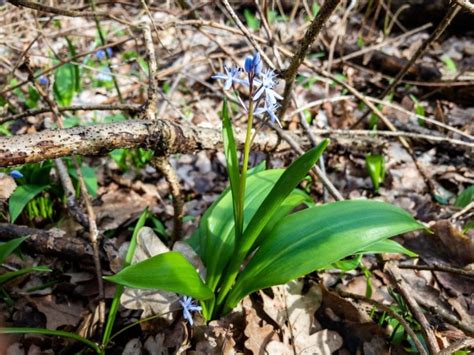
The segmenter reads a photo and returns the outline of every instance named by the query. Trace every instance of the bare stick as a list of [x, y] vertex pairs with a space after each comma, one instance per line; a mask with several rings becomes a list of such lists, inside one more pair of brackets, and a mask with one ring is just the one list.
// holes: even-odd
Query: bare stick
[[99, 326], [101, 329], [104, 323], [105, 325], [105, 294], [102, 276], [102, 269], [100, 260], [99, 239], [99, 233], [96, 222], [96, 218], [90, 198], [78, 160], [75, 155], [72, 160], [77, 172], [82, 196], [89, 218], [89, 237], [93, 250], [94, 258], [93, 256], [97, 276], [99, 295], [98, 314], [99, 312]]
[[73, 17], [93, 17], [98, 16], [105, 17], [111, 19], [128, 26], [134, 25], [124, 20], [118, 18], [106, 12], [79, 11], [63, 9], [45, 5], [37, 2], [32, 2], [24, 0], [8, 0], [8, 2], [18, 7], [24, 7], [43, 12], [62, 16]]
[[454, 0], [457, 4], [461, 6], [466, 10], [474, 14], [474, 4], [473, 4], [468, 0]]
[[282, 103], [279, 113], [280, 118], [285, 114], [288, 107], [294, 82], [298, 69], [303, 62], [310, 46], [320, 32], [323, 26], [329, 18], [341, 1], [342, 0], [326, 0], [318, 13], [314, 18], [307, 30], [303, 39], [300, 44], [298, 49], [293, 56], [289, 66], [284, 75], [285, 79], [285, 85]]
[[400, 315], [387, 306], [381, 303], [369, 298], [360, 295], [347, 292], [340, 290], [336, 290], [341, 296], [346, 298], [350, 298], [367, 303], [373, 306], [379, 310], [386, 313], [396, 320], [402, 325], [406, 332], [411, 338], [420, 354], [424, 355], [428, 355], [424, 347], [421, 343], [416, 334], [405, 319]]
[[182, 195], [178, 177], [174, 169], [171, 165], [167, 157], [156, 157], [152, 159], [152, 163], [156, 168], [160, 170], [163, 175], [170, 186], [170, 191], [173, 198], [173, 207], [174, 211], [173, 218], [173, 228], [172, 237], [173, 243], [181, 239], [183, 226], [184, 208], [184, 200]]
[[451, 344], [451, 345], [446, 348], [441, 350], [437, 355], [451, 355], [456, 352], [462, 349], [466, 348], [466, 349], [470, 348], [470, 349], [474, 348], [474, 338], [465, 338], [457, 341]]
[[[178, 177], [174, 169], [171, 165], [167, 156], [157, 157], [152, 159], [152, 163], [163, 175], [170, 186], [170, 191], [173, 198], [173, 206], [174, 210], [173, 221], [173, 234], [172, 232], [173, 243], [177, 241], [181, 238], [183, 224], [182, 220], [184, 216], [184, 200], [182, 195]], [[156, 77], [157, 68], [156, 57], [151, 32], [150, 26], [146, 23], [143, 28], [146, 49], [149, 62], [149, 76], [148, 99], [146, 105], [145, 115], [151, 122], [156, 120], [157, 101], [158, 95], [158, 87]]]
[[468, 270], [467, 269], [455, 268], [448, 265], [445, 265], [437, 263], [433, 263], [432, 265], [399, 265], [397, 266], [401, 269], [424, 270], [426, 270], [444, 272], [446, 272], [460, 275], [470, 277], [474, 277], [474, 271]]
[[456, 317], [449, 313], [442, 307], [432, 304], [422, 297], [421, 297], [414, 293], [414, 297], [417, 303], [426, 308], [433, 314], [442, 318], [445, 322], [450, 324], [463, 331], [467, 335], [474, 337], [474, 326], [470, 325], [463, 322]]
[[[314, 172], [320, 179], [324, 186], [333, 197], [337, 200], [344, 200], [344, 198], [338, 190], [321, 170], [318, 166], [314, 165], [312, 169]], [[298, 154], [302, 155], [304, 152], [302, 148], [282, 129], [275, 125], [273, 125], [273, 128], [281, 138], [285, 140]]]
[[[390, 84], [386, 88], [379, 97], [379, 99], [384, 99], [387, 95], [393, 91], [393, 90], [403, 78], [406, 74], [410, 68], [426, 51], [431, 44], [436, 41], [449, 25], [454, 17], [455, 17], [460, 10], [460, 6], [456, 3], [451, 4], [449, 9], [445, 16], [432, 33], [421, 45], [410, 59], [400, 71]], [[354, 128], [368, 116], [370, 110], [367, 110], [356, 123], [353, 124], [351, 128]]]
[[229, 0], [221, 0], [223, 5], [229, 13], [230, 16], [237, 26], [242, 32], [252, 45], [260, 54], [263, 59], [271, 68], [275, 68], [275, 66], [262, 49], [258, 43], [253, 37], [252, 35], [243, 24], [240, 20], [235, 12], [232, 8], [228, 1]]
[[402, 138], [407, 138], [420, 139], [435, 142], [442, 142], [463, 147], [469, 150], [474, 149], [474, 143], [466, 142], [461, 140], [448, 138], [443, 136], [438, 136], [408, 132], [400, 131], [392, 132], [394, 131], [383, 131], [361, 130], [354, 130], [332, 129], [313, 129], [314, 133], [331, 137], [332, 136], [339, 136], [354, 137], [371, 135], [375, 136], [379, 135], [380, 136]]
[[435, 354], [439, 352], [439, 348], [434, 334], [429, 323], [426, 318], [419, 306], [415, 300], [405, 281], [403, 280], [400, 269], [392, 262], [385, 263], [385, 269], [390, 275], [395, 286], [405, 301], [413, 316], [417, 320], [421, 327], [422, 332], [426, 341], [430, 354]]
[[[143, 105], [135, 104], [100, 104], [98, 105], [75, 105], [62, 107], [58, 107], [58, 111], [62, 113], [62, 112], [73, 111], [71, 112], [82, 111], [111, 111], [116, 110], [121, 111], [125, 111], [131, 114], [141, 112], [143, 109]], [[32, 109], [10, 116], [0, 117], [0, 124], [9, 121], [19, 119], [26, 117], [38, 115], [44, 113], [51, 112], [51, 109], [48, 107], [43, 107], [45, 108]]]

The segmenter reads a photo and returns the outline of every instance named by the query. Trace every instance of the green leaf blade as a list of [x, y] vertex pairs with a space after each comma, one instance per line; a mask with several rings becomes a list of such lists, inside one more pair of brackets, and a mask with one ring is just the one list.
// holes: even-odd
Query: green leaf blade
[[259, 235], [286, 198], [297, 186], [321, 156], [330, 141], [326, 138], [316, 147], [307, 152], [290, 165], [284, 172], [275, 184], [272, 189], [258, 209], [244, 232], [243, 238], [243, 242], [238, 251], [244, 257], [252, 247]]
[[21, 213], [26, 205], [37, 195], [46, 189], [47, 185], [40, 186], [36, 185], [20, 185], [14, 192], [11, 196], [9, 200], [9, 209], [11, 224], [15, 221]]
[[27, 235], [26, 237], [22, 237], [14, 239], [11, 240], [3, 243], [0, 243], [0, 263], [3, 263], [7, 256], [8, 257], [22, 242], [29, 238], [28, 237]]
[[324, 267], [366, 248], [379, 241], [400, 234], [415, 230], [425, 228], [420, 223], [416, 221], [405, 211], [395, 206], [380, 202], [358, 200], [354, 201], [342, 201], [304, 210], [290, 215], [275, 226], [270, 235], [266, 236], [262, 244], [239, 277], [226, 303], [226, 308], [230, 309], [244, 296], [256, 290], [284, 283]]
[[107, 280], [127, 287], [145, 289], [155, 289], [178, 293], [184, 295], [190, 296], [198, 300], [205, 300], [210, 299], [214, 296], [211, 291], [203, 282], [195, 269], [184, 256], [177, 252], [167, 252], [155, 256], [139, 263], [128, 266], [115, 275], [103, 278]]

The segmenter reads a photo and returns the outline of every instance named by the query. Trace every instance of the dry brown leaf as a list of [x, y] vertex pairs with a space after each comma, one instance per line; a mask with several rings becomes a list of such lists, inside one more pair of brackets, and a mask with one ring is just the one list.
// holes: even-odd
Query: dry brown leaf
[[122, 355], [141, 355], [142, 353], [142, 345], [139, 339], [137, 338], [135, 338], [128, 341], [122, 353]]
[[155, 336], [151, 336], [146, 339], [144, 346], [145, 350], [147, 350], [149, 354], [158, 355], [168, 355], [169, 353], [168, 348], [164, 346], [165, 335], [162, 333], [160, 333]]
[[441, 241], [449, 255], [457, 262], [462, 263], [463, 266], [469, 264], [474, 263], [474, 238], [464, 234], [459, 231], [447, 220], [441, 220], [429, 227]]
[[[175, 293], [162, 291], [125, 288], [121, 298], [121, 303], [125, 308], [132, 309], [141, 309], [144, 311], [141, 316], [143, 318], [157, 314], [163, 314], [163, 318], [170, 320], [172, 319], [172, 310], [179, 309], [179, 298]], [[169, 249], [153, 231], [150, 227], [143, 227], [139, 232], [137, 236], [137, 245], [132, 263], [136, 263], [147, 259], [153, 256], [170, 251]], [[182, 242], [176, 242], [172, 250], [182, 253], [184, 257], [194, 265], [203, 278], [205, 277], [205, 269], [200, 259], [190, 246], [186, 243]], [[119, 252], [119, 255], [124, 254]]]
[[16, 183], [12, 177], [3, 173], [0, 173], [0, 200], [4, 199], [4, 200], [8, 199], [15, 190], [17, 186]]
[[47, 320], [46, 327], [49, 329], [56, 329], [61, 326], [68, 325], [76, 327], [80, 320], [81, 313], [84, 309], [82, 305], [78, 303], [57, 303], [55, 297], [52, 295], [47, 295], [43, 297], [36, 297], [31, 299], [34, 303], [39, 311], [45, 315]]
[[246, 317], [246, 326], [244, 332], [248, 339], [245, 342], [244, 346], [254, 354], [258, 355], [264, 353], [267, 344], [273, 337], [274, 333], [274, 329], [271, 325], [267, 324], [257, 316], [255, 309], [253, 309], [251, 304], [249, 308], [244, 306]]
[[284, 285], [272, 287], [274, 297], [272, 298], [260, 291], [264, 304], [264, 310], [280, 327], [282, 331], [282, 342], [273, 340], [268, 343], [266, 351], [270, 353], [293, 353], [294, 349], [297, 353], [307, 354], [311, 353], [322, 354], [329, 354], [337, 350], [342, 346], [342, 338], [335, 332], [326, 330], [322, 330], [314, 315], [321, 304], [322, 298], [322, 292], [319, 286], [313, 284], [305, 294], [302, 294], [303, 282], [296, 280]]
[[144, 198], [132, 190], [130, 191], [125, 191], [119, 190], [117, 191], [113, 191], [106, 194], [101, 197], [102, 205], [94, 208], [100, 229], [104, 231], [115, 229], [130, 220], [134, 218], [143, 211], [145, 207], [153, 205], [151, 201]]

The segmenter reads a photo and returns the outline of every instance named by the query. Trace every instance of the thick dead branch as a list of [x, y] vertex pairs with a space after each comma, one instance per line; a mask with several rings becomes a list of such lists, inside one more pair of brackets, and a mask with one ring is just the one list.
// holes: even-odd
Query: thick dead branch
[[[55, 228], [48, 230], [42, 230], [19, 225], [0, 223], [0, 241], [7, 241], [18, 237], [29, 236], [25, 243], [26, 247], [34, 252], [43, 255], [48, 255], [76, 261], [87, 264], [92, 265], [93, 250], [91, 245], [85, 240], [81, 238], [74, 238], [68, 237], [67, 233], [59, 229]], [[106, 261], [105, 256], [101, 254], [101, 260]]]
[[[78, 155], [88, 156], [93, 155], [101, 155], [118, 148], [126, 148], [141, 147], [154, 150], [159, 155], [164, 155], [178, 153], [187, 153], [199, 150], [214, 150], [222, 146], [222, 140], [220, 130], [192, 127], [166, 120], [159, 119], [154, 121], [142, 120], [131, 120], [124, 122], [58, 130], [47, 130], [37, 133], [25, 135], [5, 137], [0, 137], [0, 166], [5, 167], [41, 161], [65, 156]], [[278, 147], [279, 139], [274, 135], [258, 134], [253, 144], [254, 149], [262, 151], [268, 151]], [[244, 132], [237, 131], [237, 138], [239, 142], [244, 142]]]

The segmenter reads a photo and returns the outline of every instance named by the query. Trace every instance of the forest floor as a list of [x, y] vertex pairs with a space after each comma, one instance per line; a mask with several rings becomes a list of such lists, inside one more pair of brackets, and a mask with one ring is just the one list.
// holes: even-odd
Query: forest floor
[[[280, 120], [284, 131], [305, 149], [325, 137], [332, 139], [321, 167], [343, 199], [375, 199], [402, 207], [430, 229], [401, 236], [395, 239], [417, 255], [371, 254], [345, 260], [344, 269], [327, 270], [247, 296], [230, 315], [206, 324], [197, 312], [192, 327], [177, 306], [155, 291], [125, 290], [114, 328], [114, 333], [132, 324], [110, 342], [107, 354], [240, 353], [401, 354], [420, 351], [396, 316], [400, 315], [429, 352], [468, 354], [474, 345], [474, 154], [474, 16], [464, 9], [427, 49], [388, 94], [380, 95], [432, 34], [450, 6], [447, 2], [431, 17], [387, 8], [383, 0], [359, 4], [342, 0], [311, 47], [295, 78], [294, 99]], [[201, 128], [220, 129], [223, 96], [227, 95], [234, 108], [233, 125], [244, 131], [245, 114], [212, 76], [226, 65], [243, 66], [244, 58], [255, 50], [249, 39], [260, 46], [282, 78], [311, 20], [321, 8], [317, 1], [247, 1], [230, 3], [248, 32], [244, 34], [222, 3], [175, 1], [96, 2], [94, 12], [89, 1], [48, 1], [55, 11], [13, 5], [16, 1], [0, 5], [0, 136], [31, 134], [53, 128], [84, 126], [141, 118], [151, 106], [157, 118]], [[228, 184], [225, 157], [221, 148], [171, 155], [162, 165], [152, 164], [152, 153], [144, 148], [117, 149], [101, 155], [82, 157], [79, 162], [91, 203], [83, 203], [74, 158], [64, 158], [63, 165], [73, 184], [67, 193], [55, 159], [15, 167], [23, 176], [18, 178], [6, 167], [0, 175], [0, 242], [29, 235], [18, 250], [0, 263], [1, 274], [44, 265], [49, 271], [30, 272], [0, 283], [0, 326], [44, 328], [73, 332], [97, 342], [101, 337], [101, 298], [109, 309], [116, 285], [105, 282], [101, 294], [96, 275], [88, 218], [94, 216], [98, 227], [100, 270], [106, 276], [119, 271], [137, 220], [146, 207], [149, 212], [145, 227], [140, 230], [141, 254], [189, 237], [199, 224], [200, 217]], [[74, 340], [38, 334], [1, 335], [0, 354], [65, 354], [86, 352], [84, 345]], [[285, 167], [299, 155], [268, 122], [257, 121], [258, 138], [250, 157], [252, 167], [264, 162], [267, 168]], [[334, 202], [335, 198], [314, 174], [300, 185], [318, 203]], [[156, 55], [155, 85], [157, 95], [150, 106], [150, 52]], [[142, 24], [150, 22], [152, 49], [148, 48]], [[282, 94], [285, 82], [283, 78], [275, 90]], [[15, 190], [23, 186], [23, 195], [12, 198]], [[59, 108], [62, 124], [55, 118], [54, 107]], [[150, 320], [139, 321], [157, 314], [165, 314]], [[46, 97], [54, 98], [55, 105], [48, 104]], [[379, 112], [367, 111], [368, 104]]]

